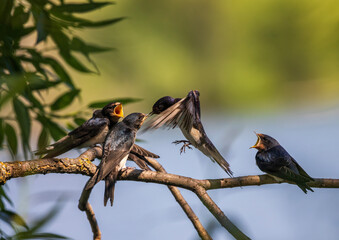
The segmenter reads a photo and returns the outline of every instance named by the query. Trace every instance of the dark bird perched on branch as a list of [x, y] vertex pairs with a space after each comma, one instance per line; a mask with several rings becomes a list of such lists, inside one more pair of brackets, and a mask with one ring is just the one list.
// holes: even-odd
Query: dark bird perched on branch
[[217, 162], [225, 171], [228, 175], [232, 177], [232, 171], [231, 171], [228, 163], [219, 152], [207, 136], [203, 127], [201, 120], [200, 108], [199, 93], [198, 91], [190, 91], [186, 97], [181, 99], [168, 96], [159, 99], [153, 106], [153, 111], [149, 114], [159, 114], [146, 123], [144, 131], [151, 129], [156, 129], [162, 126], [166, 126], [170, 128], [174, 128], [178, 125], [187, 140], [175, 141], [176, 144], [183, 143], [184, 144], [180, 152], [185, 151], [185, 147], [191, 148], [189, 145], [192, 145], [200, 150], [204, 154], [210, 158], [213, 162]]
[[267, 173], [275, 178], [282, 179], [295, 183], [305, 193], [307, 193], [307, 190], [313, 191], [306, 183], [315, 180], [307, 174], [302, 167], [298, 164], [294, 158], [290, 156], [288, 152], [280, 145], [278, 141], [268, 135], [255, 133], [258, 138], [256, 144], [250, 148], [258, 149], [256, 156], [256, 162], [260, 170]]
[[43, 158], [50, 158], [55, 157], [64, 153], [74, 148], [83, 148], [92, 146], [103, 143], [108, 132], [110, 127], [116, 124], [123, 115], [122, 103], [117, 102], [106, 105], [102, 110], [97, 110], [93, 112], [92, 118], [88, 120], [80, 126], [67, 134], [67, 135], [59, 140], [53, 144], [35, 152], [35, 155], [41, 155], [46, 154]]
[[[91, 119], [88, 120], [80, 126], [67, 134], [67, 135], [59, 140], [53, 144], [35, 152], [35, 155], [41, 155], [46, 154], [43, 158], [52, 158], [62, 154], [72, 149], [77, 148], [81, 148], [90, 147], [104, 142], [108, 132], [123, 116], [123, 108], [121, 103], [117, 102], [114, 102], [107, 105], [100, 110], [95, 110]], [[132, 149], [130, 155], [128, 159], [134, 161], [141, 169], [146, 170], [150, 170], [145, 161], [145, 157], [159, 158], [159, 156], [151, 152], [150, 152], [135, 144]]]
[[143, 123], [147, 115], [140, 113], [132, 113], [125, 118], [120, 122], [111, 128], [107, 136], [104, 144], [102, 161], [100, 163], [95, 174], [87, 183], [84, 190], [89, 190], [94, 187], [95, 184], [104, 179], [105, 179], [105, 184], [104, 205], [106, 205], [109, 198], [111, 205], [113, 205], [115, 184], [120, 170], [125, 167], [126, 161], [134, 143], [137, 131]]

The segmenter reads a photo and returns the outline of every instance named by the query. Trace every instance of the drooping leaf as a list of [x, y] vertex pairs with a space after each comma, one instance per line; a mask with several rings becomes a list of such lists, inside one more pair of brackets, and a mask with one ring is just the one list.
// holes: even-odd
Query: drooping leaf
[[93, 102], [88, 105], [89, 108], [102, 108], [106, 105], [112, 102], [119, 102], [123, 104], [127, 104], [141, 101], [143, 99], [135, 98], [115, 98], [117, 99], [106, 100]]
[[74, 4], [76, 3], [70, 4], [65, 4], [57, 6], [58, 5], [54, 5], [51, 10], [52, 12], [57, 11], [71, 13], [83, 13], [95, 10], [96, 9], [101, 8], [107, 5], [113, 4], [113, 2], [89, 2], [91, 3]]
[[59, 52], [60, 54], [67, 64], [68, 64], [73, 68], [76, 70], [81, 71], [79, 72], [89, 73], [93, 72], [85, 66], [75, 57], [68, 51], [64, 51], [62, 50]]
[[90, 21], [79, 23], [79, 26], [82, 27], [101, 27], [117, 23], [125, 19], [125, 17], [118, 17], [120, 18], [116, 18], [105, 20], [94, 22]]
[[44, 63], [49, 64], [53, 69], [60, 79], [62, 81], [66, 83], [70, 88], [75, 89], [73, 82], [70, 77], [66, 71], [58, 61], [52, 58], [47, 57], [45, 58], [44, 59]]
[[13, 155], [14, 157], [17, 153], [17, 138], [16, 133], [14, 129], [10, 124], [6, 123], [5, 126], [5, 132], [6, 138], [8, 145], [9, 149]]
[[43, 125], [39, 136], [37, 149], [42, 149], [49, 145], [49, 136], [48, 132], [44, 126]]
[[36, 29], [38, 34], [37, 37], [36, 44], [37, 44], [42, 41], [45, 41], [49, 33], [48, 30], [49, 30], [50, 20], [46, 11], [44, 10], [37, 11], [37, 15], [33, 13], [36, 23]]
[[27, 84], [26, 83], [26, 79], [24, 75], [22, 74], [18, 74], [20, 75], [7, 75], [5, 78], [5, 83], [8, 87], [9, 91], [3, 96], [1, 97], [0, 102], [0, 107], [9, 100], [14, 97], [17, 93], [21, 93], [25, 88]]
[[32, 91], [28, 90], [24, 92], [23, 96], [31, 103], [32, 107], [37, 108], [41, 111], [42, 111], [43, 113], [44, 109], [42, 105], [39, 100], [35, 99], [37, 98], [32, 94]]
[[79, 95], [80, 91], [79, 89], [74, 89], [76, 90], [72, 90], [68, 92], [67, 92], [58, 98], [51, 106], [51, 110], [55, 111], [58, 110], [62, 109], [66, 107], [72, 103], [75, 97]]
[[28, 229], [28, 227], [24, 220], [23, 220], [21, 216], [20, 216], [16, 213], [12, 211], [7, 210], [3, 210], [1, 211], [0, 212], [0, 219], [4, 222], [14, 227], [15, 225], [23, 227], [27, 229]]
[[10, 21], [12, 8], [14, 4], [14, 1], [12, 0], [1, 0], [0, 3], [0, 21], [2, 25], [3, 26], [4, 26], [8, 25], [9, 21]]
[[14, 236], [17, 237], [13, 239], [42, 239], [46, 240], [63, 239], [68, 239], [70, 238], [61, 235], [50, 233], [35, 233], [25, 232], [21, 232], [21, 234], [18, 234]]
[[23, 25], [28, 21], [29, 17], [29, 12], [25, 12], [24, 10], [24, 6], [22, 5], [17, 5], [19, 6], [15, 7], [13, 15], [11, 20], [11, 24], [13, 29], [18, 29], [16, 30], [23, 28]]
[[54, 81], [47, 81], [43, 79], [39, 76], [34, 77], [36, 78], [31, 78], [29, 81], [29, 86], [31, 90], [42, 90], [47, 89], [51, 87], [53, 87], [61, 83], [63, 81], [58, 80]]
[[13, 106], [16, 116], [17, 121], [19, 124], [21, 132], [21, 135], [24, 147], [25, 146], [29, 146], [29, 140], [30, 134], [31, 122], [30, 118], [29, 113], [26, 106], [17, 98], [14, 98], [13, 101]]
[[82, 125], [85, 121], [86, 123], [86, 119], [82, 118], [74, 118], [74, 122], [79, 126]]
[[66, 124], [67, 129], [71, 131], [75, 129], [77, 127], [75, 125], [69, 122], [67, 123]]
[[102, 52], [112, 50], [112, 48], [102, 47], [87, 44], [80, 39], [81, 38], [74, 37], [71, 42], [70, 46], [71, 50], [80, 52], [87, 56], [88, 56], [89, 53]]
[[57, 124], [48, 118], [39, 114], [37, 117], [37, 120], [45, 127], [47, 127], [50, 133], [52, 138], [56, 141], [60, 139], [61, 138], [66, 135], [66, 132]]
[[3, 200], [6, 200], [8, 204], [9, 203], [12, 207], [13, 205], [13, 203], [6, 193], [5, 189], [4, 188], [8, 185], [3, 185], [5, 186], [0, 186], [0, 201], [2, 206], [1, 206], [0, 210], [4, 209], [4, 203], [5, 201]]

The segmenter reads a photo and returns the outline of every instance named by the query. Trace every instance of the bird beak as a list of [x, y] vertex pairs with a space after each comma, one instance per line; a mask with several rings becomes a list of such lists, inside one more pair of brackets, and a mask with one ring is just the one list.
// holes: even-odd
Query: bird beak
[[121, 118], [124, 117], [123, 113], [123, 109], [122, 104], [119, 103], [115, 108], [113, 113], [113, 117], [114, 116]]
[[257, 141], [256, 141], [255, 145], [252, 146], [248, 149], [254, 148], [258, 148], [260, 144], [259, 144], [261, 139], [260, 138], [260, 134], [258, 134], [255, 132], [253, 133], [255, 133], [257, 137]]
[[155, 113], [152, 111], [145, 116], [148, 117], [149, 117], [153, 115]]

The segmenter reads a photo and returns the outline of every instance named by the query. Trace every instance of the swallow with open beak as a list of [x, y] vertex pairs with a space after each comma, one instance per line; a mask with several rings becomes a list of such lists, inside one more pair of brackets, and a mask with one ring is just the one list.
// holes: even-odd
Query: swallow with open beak
[[163, 97], [156, 101], [152, 109], [153, 110], [149, 115], [158, 114], [147, 123], [144, 131], [151, 129], [156, 129], [162, 126], [166, 126], [170, 128], [174, 128], [178, 125], [187, 140], [176, 141], [173, 143], [185, 143], [181, 149], [181, 152], [185, 151], [185, 147], [190, 148], [189, 144], [200, 150], [205, 155], [210, 158], [213, 162], [217, 162], [222, 169], [230, 176], [232, 177], [232, 171], [231, 171], [228, 163], [219, 152], [209, 138], [208, 138], [201, 121], [199, 92], [195, 90], [189, 92], [185, 98], [175, 98], [168, 96]]
[[83, 148], [92, 146], [103, 143], [108, 132], [111, 127], [116, 124], [123, 115], [123, 111], [122, 104], [118, 102], [114, 102], [107, 105], [100, 110], [93, 111], [93, 116], [79, 127], [70, 132], [64, 137], [59, 140], [53, 144], [35, 152], [35, 155], [41, 155], [46, 154], [43, 158], [51, 158], [62, 154], [74, 148]]
[[95, 184], [104, 179], [105, 179], [105, 184], [104, 205], [106, 206], [108, 200], [110, 199], [111, 206], [113, 205], [115, 184], [118, 176], [119, 171], [125, 167], [126, 161], [129, 155], [135, 140], [136, 134], [138, 130], [141, 126], [146, 118], [146, 115], [141, 113], [132, 113], [123, 119], [123, 121], [118, 123], [111, 128], [108, 134], [104, 143], [103, 154], [102, 160], [99, 165], [96, 172], [92, 177], [87, 183], [84, 190], [89, 190], [94, 187]]
[[305, 193], [307, 193], [307, 190], [314, 192], [307, 184], [307, 182], [314, 181], [314, 179], [308, 175], [302, 167], [298, 164], [294, 158], [290, 156], [288, 152], [280, 145], [278, 141], [268, 135], [255, 133], [258, 138], [256, 144], [250, 148], [256, 148], [258, 151], [256, 155], [256, 163], [260, 170], [272, 176], [278, 180], [282, 179], [288, 181], [293, 182]]

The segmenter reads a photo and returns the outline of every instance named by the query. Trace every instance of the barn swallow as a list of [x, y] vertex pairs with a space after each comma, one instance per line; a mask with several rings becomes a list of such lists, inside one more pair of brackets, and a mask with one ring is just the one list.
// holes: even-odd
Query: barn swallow
[[275, 178], [286, 180], [295, 183], [305, 193], [307, 193], [307, 190], [314, 191], [307, 184], [307, 182], [314, 181], [314, 179], [308, 175], [302, 167], [298, 164], [294, 158], [290, 156], [288, 152], [280, 145], [278, 141], [268, 135], [255, 133], [258, 138], [256, 144], [250, 148], [256, 148], [258, 151], [256, 155], [256, 162], [259, 169]]
[[108, 200], [110, 199], [111, 206], [113, 205], [115, 184], [120, 170], [125, 167], [126, 161], [129, 155], [133, 145], [135, 141], [136, 134], [138, 130], [141, 126], [146, 118], [146, 115], [142, 113], [132, 113], [111, 128], [105, 140], [104, 144], [102, 161], [100, 163], [95, 174], [87, 183], [84, 190], [89, 190], [94, 187], [95, 184], [104, 179], [105, 179], [105, 184], [104, 205], [106, 206]]
[[153, 106], [150, 115], [155, 114], [158, 115], [145, 124], [146, 126], [144, 130], [145, 131], [149, 129], [156, 129], [162, 126], [166, 126], [170, 128], [174, 128], [178, 125], [187, 140], [176, 141], [173, 143], [185, 143], [181, 149], [181, 152], [185, 151], [185, 147], [192, 145], [197, 148], [214, 162], [217, 162], [224, 170], [228, 175], [232, 177], [232, 172], [227, 161], [222, 156], [208, 137], [203, 127], [201, 120], [200, 107], [199, 92], [195, 90], [194, 91], [190, 91], [186, 97], [181, 99], [168, 96], [159, 99]]
[[35, 155], [39, 155], [46, 154], [43, 158], [51, 158], [62, 154], [74, 148], [83, 148], [103, 143], [108, 132], [111, 127], [116, 124], [123, 115], [123, 111], [122, 104], [118, 102], [107, 104], [102, 110], [94, 110], [92, 117], [80, 126], [67, 134], [67, 135], [51, 145], [46, 147], [45, 149], [39, 150], [35, 152]]

